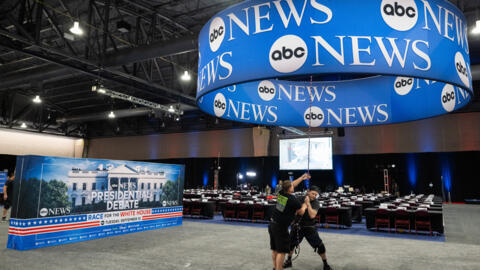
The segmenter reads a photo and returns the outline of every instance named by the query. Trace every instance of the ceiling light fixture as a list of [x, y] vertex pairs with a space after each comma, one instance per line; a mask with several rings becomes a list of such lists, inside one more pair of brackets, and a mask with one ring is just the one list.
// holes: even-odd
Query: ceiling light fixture
[[480, 34], [480, 20], [476, 20], [476, 24], [474, 28], [472, 29], [471, 33], [474, 34]]
[[185, 81], [189, 81], [191, 80], [191, 76], [187, 70], [183, 72], [185, 73], [181, 76], [181, 80]]
[[34, 99], [33, 100], [34, 103], [38, 104], [42, 103], [42, 101], [39, 95], [36, 95]]
[[76, 35], [83, 35], [83, 30], [80, 28], [79, 23], [78, 21], [74, 21], [74, 26], [69, 29], [71, 33], [75, 34]]
[[20, 127], [23, 129], [26, 129], [27, 127], [26, 123], [24, 122], [23, 122]]
[[108, 115], [108, 118], [113, 119], [117, 116], [115, 114], [112, 110]]
[[175, 110], [173, 106], [171, 104], [168, 109], [168, 112], [173, 113], [175, 112]]

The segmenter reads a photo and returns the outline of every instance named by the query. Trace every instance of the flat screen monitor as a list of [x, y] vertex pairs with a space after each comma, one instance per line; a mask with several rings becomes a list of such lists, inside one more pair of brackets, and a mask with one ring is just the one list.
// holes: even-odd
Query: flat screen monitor
[[308, 146], [309, 138], [281, 139], [279, 143], [279, 160], [280, 170], [333, 170], [332, 151], [332, 137], [317, 137], [315, 138], [310, 138], [310, 158], [307, 156], [309, 151]]

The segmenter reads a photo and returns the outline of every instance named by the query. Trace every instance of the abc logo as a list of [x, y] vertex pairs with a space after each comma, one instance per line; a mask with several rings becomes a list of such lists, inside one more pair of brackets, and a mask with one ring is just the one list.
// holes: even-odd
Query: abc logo
[[414, 82], [413, 78], [403, 77], [397, 77], [396, 81], [395, 79], [394, 88], [396, 93], [401, 96], [406, 95], [413, 89]]
[[463, 66], [462, 63], [458, 62], [456, 64], [457, 71], [461, 74], [466, 75], [464, 76], [468, 76], [468, 73], [466, 67]]
[[226, 101], [225, 97], [222, 93], [218, 93], [215, 97], [214, 102], [214, 112], [217, 117], [221, 117], [225, 114], [226, 110]]
[[413, 28], [416, 24], [418, 19], [418, 15], [417, 6], [414, 0], [383, 0], [381, 4], [381, 13], [385, 23], [395, 30], [400, 31], [407, 31]]
[[42, 208], [40, 211], [40, 216], [45, 217], [43, 216], [47, 216], [48, 212], [49, 211], [45, 208]]
[[290, 73], [296, 71], [302, 67], [306, 61], [308, 55], [308, 51], [307, 46], [303, 39], [297, 36], [293, 35], [287, 35], [278, 39], [272, 46], [269, 54], [270, 62], [272, 68], [281, 73]]
[[270, 81], [267, 80], [260, 82], [258, 86], [258, 93], [260, 98], [265, 101], [269, 101], [273, 99], [275, 96], [276, 90], [275, 85]]
[[451, 112], [454, 110], [456, 101], [455, 90], [453, 86], [448, 84], [443, 88], [441, 96], [441, 102], [443, 107], [447, 112]]
[[461, 80], [466, 87], [470, 87], [470, 79], [469, 74], [465, 60], [461, 52], [457, 52], [455, 56], [455, 67], [458, 75]]
[[307, 126], [314, 127], [318, 127], [322, 125], [324, 121], [324, 114], [322, 109], [318, 107], [314, 106], [308, 108], [307, 109], [304, 114], [304, 119]]
[[217, 17], [211, 22], [209, 30], [209, 41], [210, 47], [213, 52], [216, 52], [220, 47], [224, 39], [225, 35], [225, 24], [222, 18], [218, 17]]

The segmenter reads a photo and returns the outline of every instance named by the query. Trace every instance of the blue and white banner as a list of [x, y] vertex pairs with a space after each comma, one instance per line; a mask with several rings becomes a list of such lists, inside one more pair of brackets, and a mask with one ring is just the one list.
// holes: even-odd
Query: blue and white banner
[[146, 209], [115, 212], [99, 213], [32, 219], [10, 219], [9, 234], [7, 248], [23, 250], [83, 241], [129, 233], [175, 226], [182, 224], [182, 206], [178, 207], [171, 207], [156, 209]]
[[0, 193], [3, 193], [3, 189], [7, 179], [7, 172], [0, 172]]
[[22, 156], [17, 158], [17, 165], [13, 191], [11, 216], [7, 248], [22, 250], [87, 240], [143, 230], [160, 228], [182, 224], [182, 205], [184, 174], [184, 165], [175, 165], [127, 161], [65, 158], [34, 156]]
[[199, 37], [199, 57], [197, 99], [199, 107], [207, 113], [227, 119], [269, 125], [306, 126], [356, 126], [395, 123], [420, 119], [444, 114], [461, 108], [471, 100], [472, 86], [467, 31], [467, 22], [463, 14], [452, 4], [443, 0], [342, 0], [250, 0], [233, 6], [215, 15], [203, 28]]

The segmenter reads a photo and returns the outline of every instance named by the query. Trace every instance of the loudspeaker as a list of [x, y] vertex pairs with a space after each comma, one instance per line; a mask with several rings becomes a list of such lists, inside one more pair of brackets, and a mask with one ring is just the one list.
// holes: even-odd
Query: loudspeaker
[[338, 128], [337, 131], [338, 137], [344, 137], [345, 135], [345, 129], [342, 127]]

